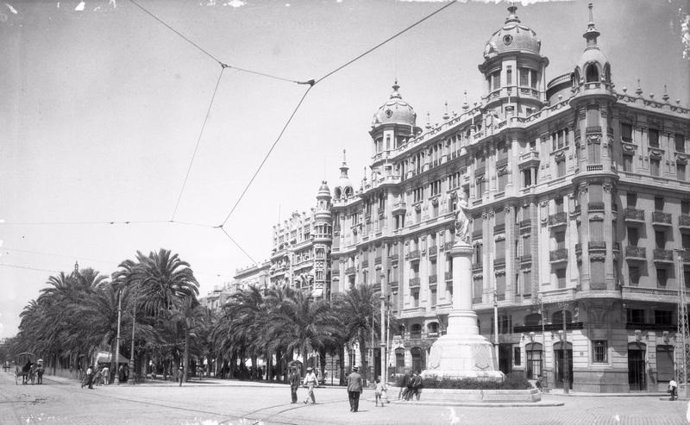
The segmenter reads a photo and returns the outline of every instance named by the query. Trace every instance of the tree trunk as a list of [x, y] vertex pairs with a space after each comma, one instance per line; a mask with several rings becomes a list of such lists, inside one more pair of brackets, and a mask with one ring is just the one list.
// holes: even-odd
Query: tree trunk
[[184, 333], [184, 340], [183, 363], [183, 377], [182, 375], [183, 382], [187, 382], [189, 374], [188, 368], [189, 362], [189, 329], [185, 320]]
[[367, 358], [366, 353], [367, 350], [366, 345], [366, 337], [362, 336], [359, 339], [359, 348], [362, 368], [362, 372], [361, 374], [363, 378], [363, 386], [367, 387], [367, 380], [369, 375], [369, 371]]
[[338, 354], [339, 358], [338, 362], [339, 364], [339, 382], [340, 386], [345, 385], [345, 366], [344, 361], [345, 347], [344, 345], [340, 345]]

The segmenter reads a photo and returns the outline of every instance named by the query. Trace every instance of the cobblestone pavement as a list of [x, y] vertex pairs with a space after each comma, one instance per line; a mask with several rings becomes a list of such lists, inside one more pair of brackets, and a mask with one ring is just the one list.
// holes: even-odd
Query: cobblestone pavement
[[289, 388], [282, 385], [209, 380], [204, 383], [196, 382], [179, 386], [166, 382], [133, 386], [113, 385], [81, 389], [79, 383], [61, 378], [44, 377], [44, 385], [15, 385], [13, 374], [0, 373], [0, 424], [144, 424], [216, 425], [341, 424], [446, 424], [481, 425], [485, 424], [586, 425], [665, 425], [688, 424], [686, 418], [687, 401], [668, 401], [657, 396], [613, 397], [569, 397], [545, 394], [545, 400], [564, 402], [562, 407], [472, 407], [424, 405], [416, 402], [394, 402], [383, 408], [373, 406], [373, 391], [365, 391], [358, 413], [350, 413], [344, 388], [325, 387], [316, 390], [317, 405], [301, 404], [306, 390], [300, 389], [300, 404], [289, 404]]

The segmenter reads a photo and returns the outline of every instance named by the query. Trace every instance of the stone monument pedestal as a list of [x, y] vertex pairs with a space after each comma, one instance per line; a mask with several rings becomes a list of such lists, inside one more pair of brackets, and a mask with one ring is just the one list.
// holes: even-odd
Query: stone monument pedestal
[[477, 323], [477, 316], [471, 307], [471, 259], [473, 252], [472, 246], [460, 240], [450, 249], [453, 263], [453, 307], [449, 315], [446, 335], [442, 336], [432, 345], [428, 362], [428, 369], [422, 372], [423, 378], [448, 379], [474, 378], [483, 380], [500, 381], [504, 379], [503, 373], [498, 370], [493, 345], [484, 337], [480, 335]]

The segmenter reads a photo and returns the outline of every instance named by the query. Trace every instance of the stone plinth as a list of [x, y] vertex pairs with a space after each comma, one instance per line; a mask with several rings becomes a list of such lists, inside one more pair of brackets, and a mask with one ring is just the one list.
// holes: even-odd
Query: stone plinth
[[428, 369], [422, 372], [423, 377], [440, 379], [442, 378], [453, 379], [472, 378], [496, 381], [503, 381], [504, 375], [498, 370], [494, 352], [493, 345], [485, 338], [479, 334], [476, 314], [471, 307], [471, 260], [473, 249], [468, 243], [458, 243], [450, 250], [453, 260], [453, 309], [449, 315], [446, 335], [442, 336], [432, 345], [428, 362]]

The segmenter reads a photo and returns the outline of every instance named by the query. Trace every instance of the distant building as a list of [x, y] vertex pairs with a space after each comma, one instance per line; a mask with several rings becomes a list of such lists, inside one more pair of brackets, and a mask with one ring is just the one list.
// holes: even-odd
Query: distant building
[[[598, 44], [599, 34], [590, 10], [583, 51], [570, 71], [547, 81], [548, 58], [540, 54], [541, 42], [534, 31], [520, 21], [513, 5], [504, 24], [488, 40], [479, 70], [485, 77], [485, 96], [471, 108], [466, 102], [460, 115], [445, 113], [442, 124], [418, 128], [416, 111], [403, 99], [396, 81], [389, 99], [375, 113], [370, 131], [372, 142], [371, 173], [356, 191], [349, 178], [346, 160], [331, 200], [323, 182], [312, 214], [296, 214], [274, 230], [270, 283], [308, 287], [317, 297], [347, 290], [351, 285], [371, 284], [378, 287], [403, 325], [393, 339], [387, 362], [397, 371], [425, 369], [430, 346], [445, 331], [452, 298], [452, 263], [448, 252], [454, 241], [454, 223], [458, 203], [467, 201], [472, 221], [473, 268], [472, 302], [479, 318], [479, 332], [494, 342], [494, 305], [498, 308], [499, 367], [503, 372], [524, 371], [531, 379], [544, 374], [550, 387], [562, 387], [566, 373], [573, 389], [585, 392], [663, 391], [680, 364], [677, 305], [679, 285], [690, 284], [690, 176], [687, 171], [690, 131], [690, 110], [671, 102], [667, 93], [656, 99], [638, 89], [633, 93], [613, 88], [612, 66]], [[380, 350], [375, 343], [375, 374], [380, 375]], [[320, 272], [323, 258], [330, 267]]]

